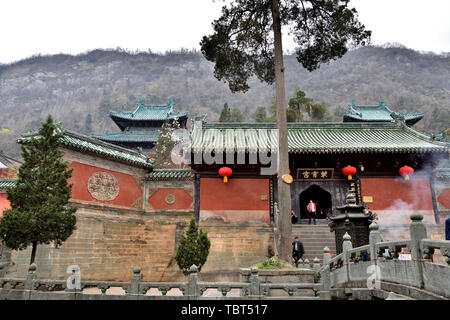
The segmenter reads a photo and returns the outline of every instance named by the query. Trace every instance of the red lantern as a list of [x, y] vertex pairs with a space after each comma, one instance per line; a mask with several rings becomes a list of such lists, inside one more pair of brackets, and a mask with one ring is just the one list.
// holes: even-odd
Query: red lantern
[[410, 176], [414, 173], [414, 169], [411, 167], [405, 165], [399, 169], [399, 174], [405, 177], [405, 180], [410, 180]]
[[343, 168], [342, 171], [343, 174], [348, 176], [348, 180], [352, 180], [352, 175], [356, 174], [357, 170], [355, 167], [348, 165], [348, 166]]
[[227, 183], [228, 181], [228, 176], [231, 176], [232, 174], [232, 169], [228, 167], [223, 167], [219, 169], [219, 175], [223, 177], [224, 177], [224, 183]]

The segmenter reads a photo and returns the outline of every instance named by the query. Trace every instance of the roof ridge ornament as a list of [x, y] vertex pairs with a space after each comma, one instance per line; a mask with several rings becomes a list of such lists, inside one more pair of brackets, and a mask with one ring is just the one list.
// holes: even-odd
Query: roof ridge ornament
[[393, 119], [394, 122], [399, 126], [406, 126], [406, 122], [405, 117], [402, 113], [396, 112], [391, 112], [390, 115]]
[[378, 99], [379, 103], [379, 106], [383, 106], [386, 107], [386, 105], [385, 101], [381, 98]]
[[356, 100], [354, 99], [352, 99], [349, 104], [349, 111], [351, 114], [355, 114], [361, 117], [362, 116], [361, 112], [358, 111], [354, 108], [358, 107], [356, 105]]

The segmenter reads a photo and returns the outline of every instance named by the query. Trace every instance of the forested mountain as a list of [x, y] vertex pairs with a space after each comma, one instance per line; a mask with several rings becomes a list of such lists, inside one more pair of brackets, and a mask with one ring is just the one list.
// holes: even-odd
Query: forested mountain
[[[225, 83], [217, 81], [213, 75], [213, 64], [206, 61], [199, 52], [182, 51], [163, 54], [127, 52], [120, 50], [96, 50], [75, 56], [67, 55], [37, 56], [7, 65], [0, 65], [0, 149], [11, 156], [18, 156], [19, 150], [14, 141], [22, 132], [37, 128], [41, 120], [50, 114], [65, 127], [83, 133], [111, 131], [118, 130], [108, 116], [108, 111], [122, 109], [134, 110], [136, 102], [143, 97], [148, 104], [166, 103], [168, 97], [174, 101], [177, 110], [187, 110], [192, 115], [206, 113], [211, 121], [217, 121], [225, 101], [232, 108], [240, 108], [247, 121], [254, 121], [254, 113], [259, 106], [270, 106], [274, 88], [255, 80], [251, 81], [251, 89], [246, 93], [232, 94]], [[425, 112], [425, 118], [414, 127], [419, 130], [429, 132], [440, 132], [450, 126], [450, 56], [418, 52], [402, 47], [375, 47], [371, 46], [350, 51], [341, 59], [322, 66], [319, 70], [309, 73], [290, 55], [285, 56], [286, 83], [288, 98], [293, 94], [295, 85], [301, 88], [308, 96], [318, 102], [324, 102], [336, 120], [341, 121], [340, 115], [351, 99], [356, 99], [357, 104], [376, 104], [381, 96], [393, 111]]]

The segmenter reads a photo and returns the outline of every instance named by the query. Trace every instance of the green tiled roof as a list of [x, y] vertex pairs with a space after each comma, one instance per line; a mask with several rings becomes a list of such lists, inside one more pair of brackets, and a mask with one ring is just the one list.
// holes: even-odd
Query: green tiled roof
[[[350, 123], [288, 123], [288, 140], [289, 152], [294, 153], [374, 153], [381, 152], [385, 153], [438, 152], [448, 152], [450, 144], [442, 142], [433, 141], [430, 137], [423, 135], [399, 122]], [[195, 122], [191, 135], [192, 140], [191, 151], [196, 152], [222, 152], [226, 150], [237, 152], [265, 152], [271, 149], [277, 149], [278, 137], [275, 123], [217, 123]]]
[[5, 189], [7, 187], [13, 187], [16, 183], [17, 180], [15, 179], [0, 179], [0, 190], [3, 189]]
[[110, 116], [114, 119], [115, 118], [121, 119], [142, 121], [151, 120], [160, 120], [173, 119], [178, 118], [187, 117], [188, 113], [186, 112], [175, 112], [173, 102], [169, 99], [167, 105], [145, 105], [142, 99], [138, 104], [136, 110], [132, 112], [120, 111], [122, 112], [110, 112]]
[[191, 172], [191, 170], [189, 169], [154, 169], [154, 170], [146, 175], [147, 180], [192, 180], [194, 176]]
[[114, 133], [94, 134], [90, 135], [94, 138], [109, 142], [135, 142], [133, 143], [142, 142], [151, 142], [156, 143], [158, 139], [159, 135], [159, 130], [152, 130], [150, 131], [126, 131]]
[[[64, 134], [61, 140], [61, 144], [66, 147], [79, 151], [93, 153], [109, 159], [124, 162], [136, 166], [148, 169], [152, 169], [152, 163], [149, 157], [143, 154], [118, 146], [92, 138], [58, 127], [58, 129]], [[37, 133], [31, 133], [22, 136], [24, 137], [18, 139], [18, 143], [25, 143], [34, 137], [37, 138]]]
[[[344, 122], [350, 122], [359, 121], [368, 122], [375, 121], [373, 122], [386, 121], [393, 121], [392, 112], [382, 99], [379, 100], [379, 105], [375, 106], [359, 106], [355, 104], [355, 99], [350, 102], [348, 112], [344, 114]], [[403, 116], [405, 120], [408, 125], [412, 125], [419, 121], [424, 117], [424, 113], [418, 113], [410, 114], [406, 112], [398, 115]]]

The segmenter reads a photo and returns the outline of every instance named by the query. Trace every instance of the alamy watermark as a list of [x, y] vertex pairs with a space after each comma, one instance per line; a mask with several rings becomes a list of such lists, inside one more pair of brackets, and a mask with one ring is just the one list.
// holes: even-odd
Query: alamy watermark
[[[254, 130], [256, 129], [237, 130], [229, 131], [231, 130], [206, 129], [213, 130], [206, 136], [204, 132], [202, 122], [198, 121], [193, 125], [195, 126], [193, 134], [189, 134], [188, 130], [184, 129], [175, 129], [172, 133], [172, 140], [177, 142], [171, 153], [171, 159], [174, 164], [179, 165], [204, 164], [208, 165], [219, 164], [232, 165], [236, 164], [243, 165], [248, 164], [261, 166], [260, 171], [260, 175], [273, 175], [277, 173], [278, 155], [278, 129]], [[267, 145], [267, 140], [276, 141], [276, 144]], [[254, 147], [249, 150], [249, 145]]]

